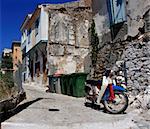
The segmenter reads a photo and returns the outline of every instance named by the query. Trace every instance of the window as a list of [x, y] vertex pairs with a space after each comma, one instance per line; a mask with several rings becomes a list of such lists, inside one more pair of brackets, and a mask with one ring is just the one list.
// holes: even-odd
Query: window
[[126, 16], [125, 5], [125, 0], [107, 0], [107, 6], [109, 15], [110, 23], [111, 26], [115, 24], [117, 24], [123, 22], [127, 20]]
[[35, 36], [38, 35], [39, 23], [39, 18], [38, 18], [35, 23]]
[[25, 37], [25, 29], [22, 33], [23, 40]]
[[15, 50], [17, 53], [17, 48]]
[[31, 33], [31, 27], [28, 31], [28, 45], [30, 43]]

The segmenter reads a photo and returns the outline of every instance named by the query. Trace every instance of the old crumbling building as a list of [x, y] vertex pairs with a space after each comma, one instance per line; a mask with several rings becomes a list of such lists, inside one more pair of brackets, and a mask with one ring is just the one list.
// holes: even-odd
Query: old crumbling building
[[[90, 73], [91, 78], [97, 79], [101, 79], [104, 72], [105, 68], [110, 68], [115, 69], [117, 65], [121, 64], [123, 61], [124, 69], [126, 72], [127, 81], [129, 86], [133, 86], [137, 88], [144, 86], [148, 86], [150, 84], [150, 80], [149, 76], [150, 72], [149, 65], [150, 60], [149, 41], [149, 14], [150, 4], [149, 0], [142, 1], [138, 0], [92, 0], [81, 0], [79, 1], [56, 5], [46, 4], [41, 5], [32, 15], [25, 19], [21, 29], [28, 38], [22, 38], [23, 49], [28, 57], [26, 60], [27, 72], [28, 70], [27, 77], [31, 76], [34, 81], [40, 80], [36, 78], [42, 77], [39, 79], [46, 80], [46, 75], [63, 74], [68, 74], [76, 72], [85, 72]], [[37, 30], [36, 27], [37, 27], [38, 15], [42, 22], [43, 17], [42, 16], [46, 16], [47, 22], [44, 22], [46, 26], [40, 26], [40, 22]], [[46, 40], [34, 40], [38, 39], [34, 31], [38, 32], [39, 31], [38, 35], [45, 33]], [[94, 32], [92, 29], [92, 17], [94, 20], [95, 27], [94, 29], [96, 34], [90, 34]], [[37, 42], [28, 43], [28, 39], [31, 39]], [[96, 50], [94, 56], [92, 54], [94, 49]], [[30, 28], [34, 28], [32, 32], [30, 32]], [[94, 35], [96, 40], [92, 40], [93, 36]], [[44, 55], [44, 58], [42, 59], [41, 55]], [[40, 11], [41, 7], [42, 9], [41, 14]], [[94, 60], [94, 65], [92, 61], [90, 60]], [[46, 31], [43, 31], [45, 27]], [[26, 45], [23, 43], [26, 42]], [[44, 72], [45, 78], [43, 75]], [[29, 36], [31, 33], [31, 37]]]
[[38, 5], [37, 7], [32, 14], [28, 14], [25, 18], [24, 21], [21, 26], [21, 29], [20, 29], [22, 33], [21, 40], [21, 46], [23, 57], [22, 56], [23, 60], [22, 75], [22, 80], [26, 82], [34, 82], [40, 85], [42, 85], [44, 76], [44, 72], [46, 68], [46, 49], [48, 38], [48, 15], [46, 11], [44, 10], [45, 6], [43, 5]]
[[49, 16], [49, 32], [47, 50], [47, 55], [49, 75], [60, 74], [66, 74], [82, 72], [89, 72], [90, 68], [90, 37], [89, 30], [91, 22], [92, 16], [90, 0], [87, 4], [85, 0], [81, 0], [81, 1], [64, 4], [58, 5], [49, 5], [48, 4], [47, 9]]
[[81, 0], [82, 1], [71, 2], [63, 4], [46, 4], [38, 5], [33, 14], [28, 14], [25, 19], [21, 27], [22, 36], [21, 41], [21, 45], [23, 53], [23, 68], [22, 77], [24, 81], [35, 82], [40, 85], [47, 83], [47, 75], [53, 75], [57, 73], [62, 74], [66, 74], [78, 72], [88, 72], [90, 65], [90, 56], [89, 58], [90, 49], [89, 30], [92, 17], [91, 12], [91, 1]]
[[[101, 78], [104, 72], [105, 68], [115, 68], [120, 62], [124, 62], [126, 74], [128, 86], [132, 86], [136, 89], [140, 89], [143, 87], [150, 85], [150, 65], [149, 67], [150, 61], [150, 43], [149, 39], [150, 27], [150, 4], [149, 0], [143, 0], [145, 1], [137, 0], [93, 0], [92, 7], [94, 16], [93, 16], [95, 23], [96, 32], [98, 36], [99, 40], [97, 47], [97, 56], [96, 63], [93, 67], [93, 78]], [[139, 90], [133, 90], [136, 92]]]
[[13, 41], [12, 46], [12, 54], [13, 68], [14, 72], [18, 69], [17, 65], [20, 64], [22, 64], [22, 55], [21, 46], [21, 42], [19, 41]]

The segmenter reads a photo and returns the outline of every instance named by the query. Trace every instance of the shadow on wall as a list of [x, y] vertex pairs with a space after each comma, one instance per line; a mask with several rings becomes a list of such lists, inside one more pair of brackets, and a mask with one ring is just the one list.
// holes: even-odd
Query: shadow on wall
[[30, 101], [20, 105], [13, 110], [9, 111], [10, 112], [5, 112], [1, 114], [0, 115], [0, 122], [4, 122], [5, 121], [11, 117], [17, 114], [28, 107], [34, 103], [43, 99], [44, 98], [37, 98], [37, 99]]
[[[122, 10], [124, 13], [124, 11], [121, 7], [118, 11], [119, 6], [120, 8], [123, 1], [121, 0], [117, 0], [116, 7], [114, 4], [113, 8], [115, 12], [112, 12], [111, 7], [112, 9], [112, 6], [110, 2], [110, 0], [94, 0], [92, 4], [92, 6], [93, 14], [97, 22], [96, 24], [98, 28], [96, 29], [100, 31], [99, 33], [98, 31], [98, 36], [100, 32], [101, 33], [103, 34], [101, 35], [105, 35], [104, 37], [102, 36], [102, 41], [100, 40], [102, 43], [105, 42], [109, 42], [111, 41], [116, 42], [124, 40], [125, 35], [126, 37], [127, 31], [127, 24], [124, 22], [126, 21], [125, 18], [127, 16], [123, 16], [121, 15]], [[122, 20], [122, 21], [120, 20], [121, 18]], [[99, 22], [100, 20], [101, 22], [101, 23]], [[108, 32], [107, 33], [107, 34], [104, 33]], [[116, 21], [115, 23], [113, 22]], [[106, 36], [106, 39], [105, 37]]]
[[110, 27], [111, 33], [111, 37], [113, 38], [111, 38], [113, 42], [119, 42], [125, 40], [125, 36], [127, 35], [127, 28], [128, 30], [127, 25], [125, 22], [120, 22], [122, 23], [114, 24], [114, 25]]
[[92, 5], [93, 14], [95, 15], [95, 14], [99, 13], [99, 15], [107, 15], [107, 11], [108, 13], [107, 8], [107, 1], [105, 0], [93, 0]]
[[84, 72], [86, 73], [90, 73], [90, 70], [92, 65], [91, 58], [91, 54], [89, 52], [88, 54], [84, 59]]

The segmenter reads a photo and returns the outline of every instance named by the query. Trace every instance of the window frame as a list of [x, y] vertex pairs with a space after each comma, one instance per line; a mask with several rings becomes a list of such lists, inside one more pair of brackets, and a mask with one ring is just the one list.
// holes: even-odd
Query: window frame
[[38, 17], [35, 22], [35, 36], [37, 36], [39, 32], [39, 27], [40, 21], [40, 17]]

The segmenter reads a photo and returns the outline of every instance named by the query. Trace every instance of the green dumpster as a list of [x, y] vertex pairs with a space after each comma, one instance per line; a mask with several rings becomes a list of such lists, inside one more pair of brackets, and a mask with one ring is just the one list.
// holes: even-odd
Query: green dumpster
[[69, 76], [67, 75], [62, 75], [60, 81], [61, 79], [60, 83], [61, 81], [61, 93], [67, 95], [67, 91], [68, 83]]
[[54, 85], [55, 81], [55, 77], [54, 79], [53, 75], [50, 75], [48, 76], [49, 80], [49, 86], [50, 92], [55, 93], [56, 93], [55, 84]]
[[73, 96], [76, 97], [84, 97], [85, 95], [85, 82], [87, 77], [87, 73], [74, 73], [73, 75], [72, 73], [72, 77], [73, 81], [72, 79], [73, 92]]
[[65, 90], [64, 77], [65, 75], [62, 75], [60, 80], [61, 86], [61, 93], [63, 94], [67, 93], [65, 91], [67, 90]]
[[67, 95], [72, 96], [73, 92], [72, 86], [73, 88], [72, 83], [72, 76], [69, 74], [65, 74], [67, 75], [62, 75], [61, 78], [61, 90], [62, 94], [63, 94]]
[[49, 77], [49, 84], [50, 92], [54, 93], [58, 93], [61, 94], [61, 89], [60, 80], [60, 76], [56, 76], [58, 77], [51, 75], [47, 76]]
[[68, 74], [66, 75], [65, 75], [64, 79], [65, 87], [65, 91], [66, 93], [64, 94], [68, 95], [72, 95], [70, 93], [70, 75]]
[[73, 96], [73, 86], [74, 80], [72, 76], [72, 74], [70, 75], [68, 75], [67, 84], [67, 95], [72, 96]]
[[61, 89], [61, 93], [67, 95], [77, 97], [81, 97], [85, 96], [85, 83], [87, 76], [87, 74], [85, 73], [72, 73], [74, 74], [62, 75], [60, 81]]
[[60, 80], [61, 76], [58, 76], [54, 78], [55, 80], [54, 85], [55, 83], [55, 87], [56, 93], [61, 94], [61, 89]]

